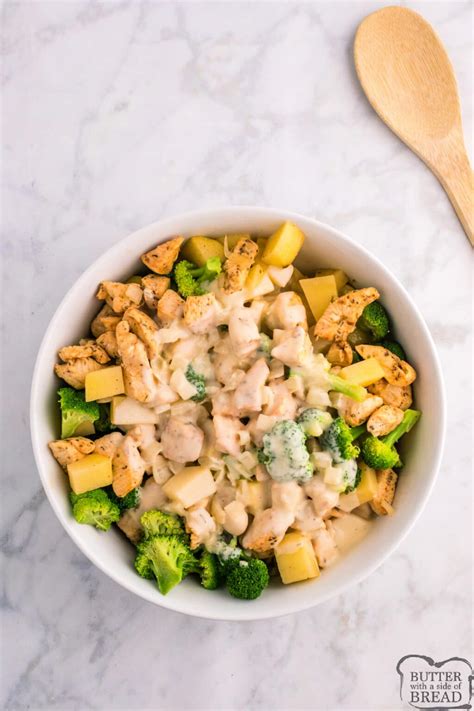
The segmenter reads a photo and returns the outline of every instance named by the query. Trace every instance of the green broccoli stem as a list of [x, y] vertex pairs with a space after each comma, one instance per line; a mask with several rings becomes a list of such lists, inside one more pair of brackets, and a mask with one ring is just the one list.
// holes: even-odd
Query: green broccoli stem
[[421, 417], [421, 412], [419, 411], [409, 409], [405, 411], [402, 422], [390, 433], [381, 439], [387, 445], [391, 447], [405, 434], [409, 432]]
[[361, 386], [353, 384], [343, 378], [333, 374], [328, 374], [328, 380], [330, 389], [345, 395], [361, 403], [367, 396], [367, 390]]
[[358, 426], [350, 429], [352, 441], [354, 441], [360, 437], [365, 431], [366, 433], [366, 426], [363, 424]]

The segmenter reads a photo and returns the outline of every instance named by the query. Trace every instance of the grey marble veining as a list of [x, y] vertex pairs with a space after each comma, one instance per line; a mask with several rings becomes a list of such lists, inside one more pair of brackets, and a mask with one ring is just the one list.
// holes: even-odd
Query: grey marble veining
[[[352, 38], [358, 22], [380, 4], [365, 2], [169, 2], [24, 2], [3, 4], [2, 109], [2, 171], [3, 361], [1, 674], [0, 707], [7, 709], [141, 709], [188, 710], [261, 709], [374, 710], [400, 708], [395, 664], [403, 654], [417, 652], [438, 659], [470, 655], [471, 412], [469, 408], [471, 252], [443, 190], [422, 164], [379, 121], [361, 94], [351, 63]], [[83, 269], [119, 237], [162, 216], [200, 207], [229, 204], [259, 204], [290, 208], [332, 223], [379, 256], [404, 284], [419, 305], [438, 345], [446, 380], [449, 412], [447, 445], [439, 480], [423, 516], [392, 558], [360, 586], [311, 611], [271, 621], [238, 624], [214, 623], [167, 612], [133, 597], [93, 567], [66, 536], [43, 495], [29, 444], [28, 401], [32, 367], [42, 334], [59, 301]], [[468, 143], [472, 131], [471, 6], [470, 2], [410, 3], [433, 23], [446, 45], [458, 76]]]

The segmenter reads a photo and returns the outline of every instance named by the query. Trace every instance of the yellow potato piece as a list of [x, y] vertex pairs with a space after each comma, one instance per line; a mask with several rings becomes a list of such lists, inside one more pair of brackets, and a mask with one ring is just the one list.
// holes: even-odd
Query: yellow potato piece
[[339, 374], [342, 377], [354, 384], [363, 386], [364, 387], [372, 384], [384, 377], [384, 371], [376, 358], [369, 358], [369, 359], [355, 363], [342, 369]]
[[284, 222], [274, 234], [269, 237], [262, 257], [262, 261], [269, 265], [284, 267], [288, 266], [293, 262], [301, 248], [305, 237], [303, 233], [297, 226], [290, 222]]
[[237, 482], [237, 500], [241, 501], [244, 504], [247, 512], [254, 516], [259, 512], [271, 506], [271, 494], [269, 482], [261, 482], [255, 481], [241, 480]]
[[333, 299], [337, 298], [338, 294], [336, 279], [334, 275], [328, 275], [299, 280], [300, 285], [304, 293], [314, 318], [317, 321], [322, 315]]
[[338, 506], [342, 511], [349, 512], [359, 506], [372, 500], [377, 492], [377, 478], [376, 471], [363, 462], [358, 465], [361, 471], [360, 482], [354, 491], [340, 496]]
[[188, 508], [197, 502], [215, 493], [217, 487], [213, 477], [209, 469], [201, 466], [186, 467], [166, 482], [162, 488], [167, 497], [181, 504], [184, 508]]
[[188, 239], [183, 246], [181, 252], [181, 256], [185, 259], [195, 264], [199, 267], [204, 266], [207, 260], [214, 257], [219, 257], [223, 262], [224, 258], [224, 247], [217, 239], [204, 236], [193, 236]]
[[125, 392], [122, 370], [121, 366], [113, 366], [87, 373], [85, 380], [85, 398], [86, 402], [107, 398], [122, 394]]
[[272, 292], [275, 288], [273, 283], [268, 274], [266, 265], [262, 265], [261, 263], [255, 263], [250, 270], [245, 285], [248, 298], [255, 298]]
[[310, 540], [301, 533], [294, 531], [286, 534], [282, 541], [275, 549], [275, 556], [279, 572], [283, 583], [288, 584], [301, 581], [312, 578], [318, 577], [320, 573], [315, 553]]
[[316, 276], [334, 276], [336, 283], [338, 293], [340, 293], [342, 288], [346, 285], [349, 280], [348, 276], [342, 270], [338, 269], [317, 269], [315, 275]]
[[112, 462], [111, 458], [103, 455], [93, 453], [68, 465], [67, 469], [71, 488], [75, 494], [79, 494], [110, 485], [113, 481]]

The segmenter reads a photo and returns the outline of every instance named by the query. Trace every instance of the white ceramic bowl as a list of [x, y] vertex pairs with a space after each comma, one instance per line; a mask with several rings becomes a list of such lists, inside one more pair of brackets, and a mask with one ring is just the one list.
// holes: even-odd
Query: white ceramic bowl
[[[394, 550], [411, 528], [423, 509], [434, 483], [442, 452], [445, 424], [445, 403], [440, 369], [434, 345], [423, 319], [405, 290], [388, 270], [365, 250], [335, 229], [309, 218], [281, 210], [252, 207], [231, 207], [195, 212], [159, 221], [128, 236], [106, 252], [76, 282], [61, 303], [47, 330], [36, 361], [31, 391], [31, 429], [34, 452], [43, 485], [52, 507], [67, 532], [86, 556], [115, 581], [144, 599], [166, 608], [188, 614], [211, 619], [244, 620], [268, 618], [310, 608], [340, 593], [348, 587], [359, 582], [377, 568]], [[369, 534], [358, 546], [315, 580], [288, 586], [273, 584], [257, 601], [247, 602], [234, 599], [224, 591], [207, 592], [194, 580], [188, 579], [164, 598], [152, 582], [138, 577], [133, 568], [134, 549], [117, 529], [102, 534], [91, 527], [77, 524], [71, 515], [66, 477], [49, 452], [47, 443], [58, 436], [59, 421], [56, 400], [57, 380], [52, 371], [58, 349], [65, 344], [75, 343], [88, 332], [90, 321], [99, 308], [95, 295], [99, 281], [107, 279], [120, 281], [134, 273], [140, 265], [140, 255], [173, 235], [216, 234], [243, 232], [269, 234], [285, 220], [292, 220], [307, 236], [296, 264], [307, 274], [317, 267], [340, 267], [361, 286], [376, 286], [394, 320], [398, 339], [407, 346], [409, 359], [419, 373], [415, 386], [416, 406], [424, 412], [422, 418], [405, 443], [405, 464], [397, 490], [395, 516], [378, 519]]]

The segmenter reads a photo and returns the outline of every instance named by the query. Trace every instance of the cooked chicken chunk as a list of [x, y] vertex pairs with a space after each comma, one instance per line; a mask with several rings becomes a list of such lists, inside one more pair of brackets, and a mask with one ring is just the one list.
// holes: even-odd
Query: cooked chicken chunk
[[412, 366], [387, 349], [381, 346], [371, 345], [358, 345], [355, 350], [365, 359], [372, 357], [376, 359], [383, 369], [385, 378], [389, 384], [404, 387], [410, 385], [416, 378], [416, 371]]
[[216, 326], [217, 306], [217, 302], [215, 296], [211, 293], [201, 295], [188, 297], [184, 305], [184, 323], [192, 332], [200, 334], [205, 333], [212, 327]]
[[339, 498], [339, 494], [328, 487], [320, 476], [314, 476], [308, 483], [304, 484], [304, 489], [307, 496], [312, 499], [314, 509], [316, 514], [322, 518], [323, 518], [338, 504]]
[[361, 315], [366, 306], [380, 297], [379, 293], [374, 287], [369, 287], [358, 290], [354, 290], [342, 296], [330, 303], [318, 321], [314, 329], [314, 336], [331, 341], [345, 341], [350, 333], [355, 329], [357, 321]]
[[241, 417], [252, 413], [261, 411], [263, 402], [263, 388], [270, 372], [269, 368], [264, 358], [259, 358], [251, 367], [247, 372], [235, 391], [234, 396], [234, 404]]
[[124, 284], [119, 282], [103, 281], [100, 285], [97, 294], [97, 298], [106, 302], [115, 313], [121, 314], [129, 308], [133, 306], [138, 306], [142, 303], [143, 297], [143, 293], [139, 284], [135, 283]]
[[97, 338], [102, 334], [108, 331], [114, 331], [121, 319], [120, 316], [117, 316], [114, 311], [110, 308], [108, 304], [105, 304], [91, 323], [91, 333]]
[[297, 482], [293, 481], [289, 481], [287, 482], [272, 482], [271, 486], [272, 508], [280, 510], [281, 509], [285, 510], [291, 513], [294, 517], [299, 508], [302, 504], [304, 500], [304, 492]]
[[295, 419], [298, 406], [298, 403], [289, 390], [286, 382], [272, 382], [269, 387], [271, 394], [270, 402], [264, 406], [263, 411], [265, 415], [279, 419], [287, 419], [291, 420]]
[[383, 436], [389, 433], [399, 425], [403, 419], [404, 413], [402, 409], [386, 405], [383, 405], [373, 412], [367, 422], [367, 430], [373, 435], [377, 437]]
[[216, 533], [216, 524], [213, 518], [205, 508], [198, 508], [185, 512], [186, 530], [190, 535], [190, 545], [191, 549], [195, 549], [200, 545], [204, 544]]
[[353, 427], [363, 424], [372, 414], [372, 413], [383, 405], [383, 400], [377, 396], [373, 396], [367, 397], [363, 402], [358, 402], [342, 394], [337, 394], [334, 399], [334, 403], [340, 416], [346, 421], [349, 426]]
[[154, 249], [142, 255], [141, 259], [144, 264], [153, 272], [160, 275], [166, 275], [170, 273], [178, 256], [180, 248], [183, 242], [183, 237], [179, 236], [173, 239], [157, 245]]
[[146, 403], [154, 401], [156, 393], [156, 383], [147, 356], [145, 347], [141, 340], [139, 340], [135, 334], [131, 333], [129, 324], [125, 321], [121, 321], [117, 327], [116, 332], [118, 352], [121, 359], [126, 393], [140, 402]]
[[295, 517], [291, 511], [282, 508], [278, 509], [270, 508], [260, 512], [257, 512], [252, 522], [244, 536], [242, 542], [243, 547], [258, 553], [264, 554], [270, 552], [283, 538], [287, 530], [293, 522]]
[[50, 442], [48, 445], [53, 455], [63, 469], [66, 470], [68, 465], [83, 458], [94, 451], [94, 442], [84, 437], [74, 437], [66, 439], [60, 440]]
[[123, 439], [124, 435], [120, 432], [113, 432], [103, 436], [95, 440], [95, 452], [102, 455], [112, 458], [115, 456], [117, 448], [121, 443]]
[[242, 502], [236, 500], [231, 502], [226, 506], [224, 508], [224, 517], [223, 528], [229, 533], [234, 536], [242, 535], [248, 527], [248, 515]]
[[395, 385], [391, 385], [384, 379], [381, 380], [372, 385], [367, 388], [371, 393], [380, 396], [385, 404], [405, 410], [409, 408], [413, 402], [411, 385], [402, 387]]
[[146, 466], [141, 456], [138, 448], [141, 441], [141, 433], [139, 427], [131, 429], [122, 440], [117, 448], [112, 461], [113, 477], [113, 490], [117, 496], [124, 496], [138, 486], [141, 485]]
[[111, 358], [118, 358], [118, 349], [116, 336], [115, 331], [106, 331], [97, 337], [97, 342], [107, 353]]
[[307, 317], [305, 307], [300, 296], [292, 291], [286, 291], [279, 294], [269, 308], [265, 317], [266, 322], [269, 328], [274, 329], [283, 329], [288, 330], [300, 325], [307, 330]]
[[82, 339], [79, 345], [67, 346], [60, 349], [58, 355], [61, 360], [65, 362], [71, 361], [80, 358], [85, 358], [92, 357], [100, 364], [104, 364], [110, 361], [110, 358], [107, 352], [93, 340], [87, 339]]
[[191, 421], [172, 416], [169, 419], [161, 435], [162, 453], [165, 458], [182, 463], [195, 462], [201, 454], [204, 441], [204, 434], [202, 430]]
[[84, 389], [85, 385], [85, 378], [88, 373], [102, 369], [104, 366], [99, 364], [93, 358], [87, 357], [89, 358], [78, 358], [63, 364], [55, 364], [54, 369], [57, 376], [62, 379], [75, 389]]
[[377, 492], [376, 494], [370, 503], [372, 510], [378, 515], [389, 515], [393, 513], [393, 509], [392, 505], [395, 493], [398, 476], [392, 469], [386, 469], [377, 471]]
[[144, 296], [144, 300], [149, 309], [153, 311], [157, 309], [158, 301], [169, 288], [170, 284], [170, 280], [169, 277], [154, 275], [148, 275], [142, 278], [142, 285]]
[[245, 428], [238, 418], [219, 415], [214, 415], [213, 420], [215, 435], [215, 447], [217, 451], [227, 453], [232, 455], [238, 457], [241, 452], [241, 447], [239, 433], [243, 432]]
[[185, 303], [181, 296], [176, 292], [170, 289], [168, 289], [158, 301], [157, 314], [159, 320], [162, 326], [169, 326], [176, 318], [181, 318], [184, 312], [184, 305]]
[[124, 314], [124, 320], [129, 324], [131, 331], [144, 343], [148, 357], [151, 360], [161, 354], [161, 347], [158, 336], [159, 328], [153, 319], [142, 311], [136, 308], [129, 308]]
[[160, 509], [167, 503], [167, 498], [162, 490], [161, 486], [155, 482], [154, 478], [149, 478], [140, 489], [140, 503], [136, 509], [128, 509], [122, 515], [117, 525], [134, 544], [138, 543], [141, 537], [142, 529], [140, 522], [140, 518], [143, 513], [152, 509]]
[[223, 288], [225, 293], [229, 294], [243, 289], [250, 269], [254, 262], [258, 253], [258, 247], [257, 243], [248, 238], [241, 238], [238, 242], [224, 264], [224, 284]]
[[278, 339], [277, 344], [272, 348], [271, 353], [272, 357], [280, 360], [286, 365], [290, 367], [302, 366], [312, 353], [312, 345], [307, 333], [300, 325], [289, 331], [281, 331], [275, 330], [273, 335], [275, 340], [277, 335]]
[[338, 549], [332, 536], [326, 528], [322, 528], [316, 532], [313, 539], [313, 548], [315, 552], [319, 567], [324, 568], [331, 564], [338, 556]]
[[334, 341], [331, 345], [326, 355], [327, 360], [334, 366], [344, 367], [352, 364], [353, 358], [353, 352], [350, 344], [346, 341]]
[[230, 341], [232, 345], [232, 349], [236, 357], [246, 357], [254, 353], [260, 345], [260, 336], [258, 327], [255, 321], [254, 314], [250, 308], [241, 307], [241, 308], [232, 309], [228, 324]]

